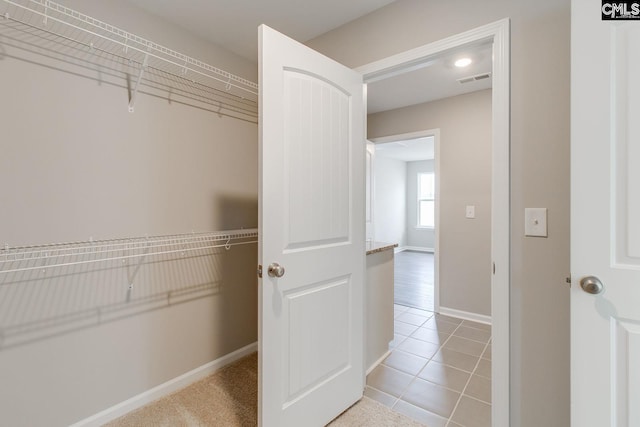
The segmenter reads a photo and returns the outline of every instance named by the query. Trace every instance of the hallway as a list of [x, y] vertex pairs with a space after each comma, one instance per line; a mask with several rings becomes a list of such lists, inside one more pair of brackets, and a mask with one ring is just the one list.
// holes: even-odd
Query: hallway
[[395, 254], [394, 323], [394, 339], [390, 344], [391, 354], [368, 375], [365, 395], [430, 427], [491, 427], [491, 326], [484, 324], [434, 313], [434, 256], [430, 253], [404, 251]]

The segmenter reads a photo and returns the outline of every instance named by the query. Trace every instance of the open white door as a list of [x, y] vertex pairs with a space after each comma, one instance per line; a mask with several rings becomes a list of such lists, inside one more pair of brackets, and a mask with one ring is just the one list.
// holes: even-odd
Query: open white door
[[600, 0], [574, 0], [572, 4], [571, 123], [571, 268], [573, 280], [571, 294], [571, 418], [573, 427], [640, 426], [640, 285], [640, 120], [640, 22], [634, 20], [616, 21], [600, 21], [600, 11], [606, 8]]
[[364, 385], [363, 352], [363, 287], [365, 252], [364, 189], [364, 114], [363, 85], [361, 75], [263, 25], [260, 29], [259, 72], [260, 99], [259, 196], [259, 260], [264, 270], [259, 285], [259, 424], [264, 427], [323, 426], [362, 397]]

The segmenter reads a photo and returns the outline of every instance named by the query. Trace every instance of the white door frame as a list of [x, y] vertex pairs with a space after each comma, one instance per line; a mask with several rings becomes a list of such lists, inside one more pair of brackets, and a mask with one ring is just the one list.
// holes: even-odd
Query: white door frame
[[[440, 312], [439, 291], [439, 234], [440, 212], [440, 143], [440, 129], [431, 129], [382, 137], [372, 138], [369, 140], [375, 144], [379, 144], [398, 141], [403, 141], [433, 136], [434, 140], [434, 164], [435, 186], [435, 207], [434, 248], [434, 312]], [[373, 226], [375, 231], [375, 221]]]
[[492, 426], [497, 427], [508, 427], [510, 416], [510, 308], [509, 304], [510, 276], [510, 20], [506, 18], [499, 21], [462, 33], [356, 68], [363, 76], [365, 84], [396, 75], [420, 66], [426, 62], [466, 45], [493, 41], [492, 136], [492, 195], [491, 246], [493, 266], [492, 285]]

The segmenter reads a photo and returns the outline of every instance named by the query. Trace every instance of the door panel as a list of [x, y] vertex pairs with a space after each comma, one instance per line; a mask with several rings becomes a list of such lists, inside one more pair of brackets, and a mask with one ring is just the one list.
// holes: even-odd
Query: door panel
[[[572, 2], [571, 175], [571, 267], [573, 280], [571, 294], [571, 377], [572, 425], [576, 427], [625, 426], [640, 425], [640, 411], [637, 404], [640, 399], [640, 257], [640, 151], [640, 85], [637, 78], [640, 73], [640, 30], [636, 21], [601, 21], [597, 13], [602, 4], [594, 0], [576, 0]], [[587, 276], [596, 276], [603, 285], [601, 293], [587, 293], [580, 284]]]
[[349, 94], [318, 76], [299, 70], [286, 69], [284, 73], [285, 123], [291, 124], [285, 127], [285, 167], [290, 175], [284, 179], [288, 189], [288, 236], [286, 249], [313, 247], [323, 244], [348, 241], [350, 217], [349, 209], [350, 187], [343, 184], [349, 181], [350, 164], [349, 147]]
[[[259, 424], [266, 427], [323, 426], [360, 398], [364, 387], [363, 346], [363, 289], [365, 250], [364, 189], [364, 109], [362, 76], [267, 27], [260, 26], [260, 110], [259, 259], [264, 271], [259, 288]], [[280, 278], [267, 275], [268, 265], [278, 263], [286, 269]]]

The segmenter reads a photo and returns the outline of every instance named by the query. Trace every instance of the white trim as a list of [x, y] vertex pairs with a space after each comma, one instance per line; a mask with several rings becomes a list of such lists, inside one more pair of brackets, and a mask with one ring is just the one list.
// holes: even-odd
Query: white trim
[[[364, 82], [369, 83], [422, 67], [426, 64], [437, 59], [453, 49], [493, 41], [492, 132], [492, 227], [491, 234], [492, 260], [496, 267], [492, 279], [492, 362], [492, 427], [508, 427], [510, 418], [510, 310], [509, 302], [510, 272], [510, 109], [510, 20], [506, 18], [468, 31], [358, 67], [356, 70], [363, 74]], [[438, 251], [436, 250], [436, 281], [438, 280], [437, 261]], [[436, 249], [439, 237], [436, 228]], [[435, 303], [438, 304], [438, 296], [435, 294]]]
[[461, 319], [468, 320], [489, 325], [493, 324], [491, 316], [484, 315], [476, 313], [459, 310], [441, 306], [438, 313], [444, 315]]
[[367, 369], [366, 374], [367, 375], [368, 375], [385, 359], [391, 354], [391, 350], [389, 350], [386, 352]]
[[80, 421], [70, 427], [79, 427], [100, 426], [172, 393], [202, 379], [229, 364], [245, 356], [257, 351], [259, 343], [255, 342], [199, 367], [146, 391]]

